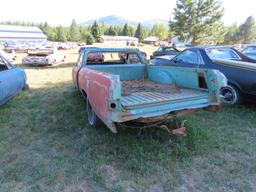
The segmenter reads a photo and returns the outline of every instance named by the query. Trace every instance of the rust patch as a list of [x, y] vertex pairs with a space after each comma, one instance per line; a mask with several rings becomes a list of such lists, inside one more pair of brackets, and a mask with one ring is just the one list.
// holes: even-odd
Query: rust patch
[[171, 129], [167, 127], [169, 126], [163, 125], [158, 126], [158, 128], [160, 128], [167, 131], [167, 132], [171, 134], [178, 135], [187, 136], [187, 130], [186, 132], [185, 122], [188, 120], [183, 120], [179, 126], [178, 122], [176, 122], [176, 124], [177, 128], [175, 129]]
[[224, 108], [221, 106], [208, 106], [210, 107], [206, 107], [205, 110], [212, 112], [214, 112], [222, 110]]
[[133, 94], [131, 93], [142, 92], [157, 92], [161, 93], [170, 94], [179, 93], [180, 91], [178, 87], [174, 84], [162, 84], [154, 82], [147, 80], [134, 80], [132, 81], [122, 81], [122, 96], [125, 96]]

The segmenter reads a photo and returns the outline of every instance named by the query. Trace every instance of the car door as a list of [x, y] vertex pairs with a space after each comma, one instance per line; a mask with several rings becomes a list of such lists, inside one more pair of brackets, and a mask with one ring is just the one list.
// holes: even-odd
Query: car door
[[179, 54], [174, 58], [172, 59], [171, 63], [177, 66], [181, 67], [185, 67], [200, 68], [204, 66], [203, 64], [204, 64], [201, 56], [199, 51], [196, 49], [189, 49], [185, 50]]
[[80, 55], [76, 64], [73, 68], [72, 70], [72, 74], [73, 82], [76, 87], [78, 87], [77, 80], [78, 79], [77, 76], [80, 69], [82, 65], [83, 61], [84, 52], [83, 51]]
[[1, 55], [0, 58], [0, 105], [4, 103], [10, 98], [16, 94], [24, 87], [25, 83], [25, 75], [24, 71], [18, 68], [14, 67], [12, 67]]

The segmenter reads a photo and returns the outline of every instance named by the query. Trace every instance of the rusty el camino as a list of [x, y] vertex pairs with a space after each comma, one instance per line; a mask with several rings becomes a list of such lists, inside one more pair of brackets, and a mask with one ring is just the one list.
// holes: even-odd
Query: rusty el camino
[[[87, 102], [87, 117], [90, 125], [96, 127], [99, 122], [103, 122], [113, 133], [117, 133], [117, 125], [122, 125], [133, 122], [151, 122], [158, 121], [162, 118], [176, 115], [178, 113], [185, 114], [185, 111], [192, 111], [196, 109], [219, 106], [222, 101], [220, 93], [220, 89], [228, 84], [224, 75], [217, 70], [200, 69], [166, 66], [158, 66], [148, 65], [140, 51], [136, 49], [95, 48], [82, 52], [76, 64], [73, 69], [73, 81], [75, 86], [80, 90]], [[93, 61], [89, 59], [91, 54], [100, 53], [104, 55], [104, 60], [98, 61]]]

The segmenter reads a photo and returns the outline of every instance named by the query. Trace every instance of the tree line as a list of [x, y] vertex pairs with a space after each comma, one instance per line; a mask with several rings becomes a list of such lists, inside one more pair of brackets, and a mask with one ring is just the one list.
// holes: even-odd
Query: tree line
[[141, 43], [146, 36], [156, 36], [163, 40], [169, 39], [173, 37], [178, 36], [181, 41], [189, 41], [194, 45], [225, 44], [231, 45], [234, 44], [242, 44], [251, 43], [256, 41], [256, 26], [254, 16], [249, 16], [244, 23], [240, 25], [234, 24], [230, 26], [225, 26], [221, 19], [224, 14], [224, 10], [222, 6], [222, 2], [219, 0], [176, 0], [176, 7], [175, 7], [169, 22], [169, 28], [162, 24], [156, 24], [150, 29], [143, 27], [140, 23], [136, 26], [126, 24], [123, 26], [109, 26], [102, 24], [98, 24], [96, 20], [91, 26], [86, 26], [78, 25], [73, 18], [71, 25], [67, 27], [60, 26], [50, 26], [47, 22], [38, 24], [22, 22], [2, 22], [2, 24], [12, 25], [33, 26], [38, 26], [47, 36], [49, 41], [57, 41], [64, 42], [68, 41], [81, 42], [86, 42], [87, 44], [91, 44], [95, 42], [99, 42], [101, 35], [121, 36], [126, 36], [137, 37]]
[[156, 24], [150, 29], [143, 27], [140, 23], [136, 26], [126, 24], [123, 26], [114, 26], [110, 25], [98, 24], [96, 20], [91, 26], [87, 26], [79, 25], [76, 22], [73, 18], [71, 25], [67, 27], [61, 26], [54, 26], [50, 25], [46, 22], [37, 24], [38, 23], [22, 22], [17, 21], [11, 22], [12, 21], [5, 22], [1, 22], [1, 24], [9, 25], [30, 26], [34, 26], [39, 27], [48, 38], [48, 40], [52, 41], [67, 42], [65, 41], [82, 42], [86, 42], [87, 44], [91, 44], [95, 42], [99, 42], [101, 35], [122, 36], [126, 36], [137, 37], [140, 42], [147, 36], [157, 36], [163, 40], [168, 38], [168, 28], [163, 24]]

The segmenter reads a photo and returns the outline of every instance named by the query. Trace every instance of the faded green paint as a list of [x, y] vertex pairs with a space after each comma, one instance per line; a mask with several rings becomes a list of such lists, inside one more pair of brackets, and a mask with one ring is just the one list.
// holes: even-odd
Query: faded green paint
[[[227, 80], [223, 74], [216, 70], [189, 68], [170, 66], [154, 66], [145, 64], [143, 58], [138, 50], [130, 49], [94, 49], [86, 52], [84, 60], [85, 62], [87, 53], [96, 52], [122, 52], [136, 53], [141, 59], [143, 64], [120, 64], [106, 65], [102, 64], [96, 65], [89, 65], [83, 64], [83, 67], [88, 68], [92, 71], [94, 71], [94, 75], [90, 76], [92, 81], [101, 83], [97, 81], [95, 74], [96, 71], [97, 76], [101, 75], [110, 80], [110, 86], [108, 86], [109, 95], [106, 100], [107, 112], [104, 116], [108, 119], [102, 119], [107, 126], [112, 130], [116, 130], [114, 124], [115, 122], [119, 123], [140, 118], [148, 118], [168, 114], [172, 112], [189, 109], [194, 109], [217, 105], [220, 105], [221, 97], [219, 89], [227, 85]], [[121, 81], [126, 80], [131, 80], [144, 79], [144, 78], [154, 82], [165, 84], [175, 84], [179, 89], [178, 93], [167, 94], [156, 92], [139, 92], [126, 96], [121, 95], [122, 92]], [[206, 86], [200, 85], [200, 79], [202, 79]], [[99, 112], [101, 109], [97, 109]]]
[[[120, 78], [120, 81], [116, 81], [115, 85], [111, 90], [113, 97], [107, 102], [110, 109], [110, 103], [116, 103], [116, 110], [110, 110], [112, 121], [117, 122], [123, 122], [123, 121], [136, 119], [142, 117], [144, 118], [157, 116], [180, 110], [202, 108], [212, 105], [219, 105], [220, 96], [219, 91], [220, 88], [226, 85], [226, 78], [221, 73], [216, 70], [197, 69], [180, 67], [164, 66], [155, 66], [139, 64], [128, 65], [89, 66], [89, 68], [110, 73]], [[143, 100], [138, 104], [128, 109], [123, 109], [124, 105], [122, 103], [121, 88], [121, 80], [130, 80], [141, 79], [147, 76], [148, 80], [160, 83], [171, 84], [175, 83], [178, 87], [194, 89], [188, 96], [187, 93], [181, 91], [178, 96], [172, 97], [170, 95], [169, 99], [159, 102], [153, 102], [149, 104], [143, 104]], [[199, 80], [198, 73], [204, 74], [208, 89], [199, 88]], [[129, 105], [132, 106], [133, 102]]]

